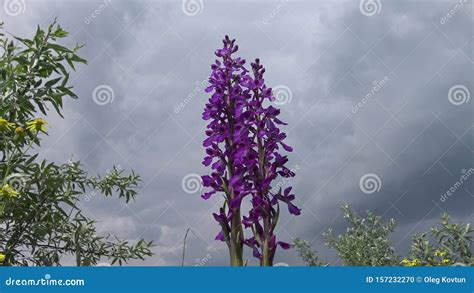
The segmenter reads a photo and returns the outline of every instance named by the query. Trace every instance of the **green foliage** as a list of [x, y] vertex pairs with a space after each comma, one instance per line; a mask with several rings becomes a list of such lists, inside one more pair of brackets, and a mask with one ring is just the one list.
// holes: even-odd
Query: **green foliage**
[[465, 224], [451, 223], [448, 214], [442, 214], [439, 227], [432, 227], [430, 231], [414, 235], [410, 256], [413, 260], [417, 260], [418, 265], [429, 266], [437, 266], [461, 264], [474, 266], [474, 259], [472, 250], [473, 234], [474, 231], [470, 223]]
[[68, 85], [69, 75], [67, 64], [75, 70], [75, 63], [87, 63], [75, 53], [82, 47], [78, 45], [71, 49], [67, 48], [56, 43], [56, 41], [69, 35], [60, 26], [52, 23], [45, 32], [38, 26], [34, 39], [28, 39], [13, 37], [17, 42], [3, 37], [0, 42], [0, 47], [3, 51], [0, 60], [0, 92], [2, 96], [2, 104], [0, 110], [1, 116], [20, 123], [26, 121], [34, 115], [39, 110], [43, 115], [47, 114], [48, 106], [52, 106], [60, 116], [64, 97], [68, 96], [74, 98], [78, 97], [71, 91], [72, 87]]
[[[439, 226], [431, 228], [429, 232], [414, 235], [411, 250], [408, 256], [400, 261], [388, 237], [394, 230], [396, 222], [392, 219], [387, 223], [381, 223], [381, 217], [368, 211], [366, 217], [359, 217], [347, 204], [342, 207], [344, 215], [351, 225], [343, 235], [335, 236], [331, 230], [325, 233], [327, 245], [337, 250], [340, 258], [345, 265], [356, 266], [388, 266], [392, 265], [413, 266], [444, 266], [461, 265], [474, 266], [473, 239], [474, 230], [471, 224], [451, 223], [448, 214], [442, 214]], [[312, 250], [308, 242], [296, 237], [294, 244], [300, 256], [308, 266], [324, 265]]]
[[320, 261], [318, 255], [317, 257], [317, 252], [313, 251], [308, 241], [300, 239], [301, 238], [295, 238], [293, 244], [296, 249], [298, 252], [300, 258], [309, 266], [324, 266], [328, 265], [328, 264], [322, 261]]
[[65, 164], [57, 164], [38, 159], [42, 135], [47, 135], [47, 121], [36, 116], [39, 112], [46, 118], [51, 107], [62, 117], [63, 98], [77, 98], [69, 84], [69, 69], [75, 70], [77, 63], [87, 62], [76, 54], [81, 46], [67, 49], [56, 41], [69, 35], [55, 22], [45, 30], [38, 28], [33, 39], [16, 38], [8, 39], [3, 32], [0, 36], [0, 150], [1, 154], [0, 167], [0, 259], [3, 265], [60, 265], [62, 257], [67, 254], [75, 256], [77, 265], [93, 265], [103, 258], [109, 259], [114, 263], [122, 264], [130, 259], [141, 259], [152, 254], [150, 250], [152, 243], [140, 240], [133, 244], [110, 235], [96, 236], [95, 221], [86, 217], [78, 206], [78, 202], [90, 192], [100, 193], [106, 196], [116, 195], [127, 202], [135, 198], [138, 184], [140, 180], [139, 176], [132, 171], [129, 175], [115, 167], [105, 176], [91, 176], [81, 169], [81, 162], [69, 162]]
[[331, 229], [325, 234], [327, 245], [337, 250], [340, 257], [345, 265], [354, 266], [387, 266], [394, 265], [398, 263], [397, 257], [391, 243], [388, 239], [388, 235], [393, 232], [395, 226], [395, 222], [392, 218], [388, 223], [381, 223], [381, 217], [367, 211], [367, 217], [359, 217], [347, 204], [342, 207], [344, 218], [347, 219], [351, 226], [347, 229], [346, 234], [335, 236]]

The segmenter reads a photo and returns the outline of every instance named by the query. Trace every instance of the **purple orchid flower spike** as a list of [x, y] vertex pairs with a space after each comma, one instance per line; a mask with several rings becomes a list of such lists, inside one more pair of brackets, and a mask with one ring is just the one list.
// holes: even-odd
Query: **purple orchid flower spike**
[[[210, 85], [205, 91], [212, 94], [203, 112], [203, 119], [209, 121], [203, 146], [207, 149], [203, 164], [211, 167], [211, 174], [202, 176], [204, 186], [211, 189], [201, 196], [208, 200], [213, 194], [222, 193], [225, 201], [223, 206], [214, 217], [221, 227], [221, 231], [216, 238], [227, 243], [229, 250], [231, 266], [243, 266], [243, 244], [253, 248], [253, 255], [259, 259], [261, 265], [272, 265], [277, 245], [287, 250], [291, 246], [283, 242], [277, 242], [274, 233], [280, 212], [279, 203], [287, 204], [290, 214], [299, 215], [301, 211], [292, 202], [296, 196], [291, 193], [291, 187], [279, 192], [272, 192], [272, 182], [280, 176], [287, 178], [296, 175], [284, 165], [288, 162], [288, 157], [280, 154], [281, 150], [291, 152], [292, 148], [284, 143], [286, 136], [276, 125], [287, 125], [277, 117], [281, 111], [271, 106], [264, 106], [274, 99], [271, 88], [266, 87], [263, 76], [265, 71], [258, 58], [251, 65], [251, 72], [245, 68], [245, 59], [232, 56], [239, 50], [235, 41], [226, 36], [223, 41], [223, 47], [214, 53], [219, 58], [211, 66], [212, 72], [209, 79]], [[241, 204], [247, 197], [252, 206], [247, 216], [241, 216]], [[243, 228], [251, 229], [253, 236], [245, 240]]]

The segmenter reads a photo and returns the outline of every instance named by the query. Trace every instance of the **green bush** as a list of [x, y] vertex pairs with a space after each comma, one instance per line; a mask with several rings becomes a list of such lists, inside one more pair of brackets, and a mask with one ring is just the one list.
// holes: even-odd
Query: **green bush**
[[402, 261], [404, 265], [413, 266], [435, 266], [458, 265], [474, 265], [474, 261], [472, 249], [473, 237], [474, 230], [470, 224], [450, 223], [449, 214], [442, 214], [439, 227], [434, 227], [428, 232], [414, 235], [410, 255]]
[[[369, 211], [365, 217], [361, 217], [354, 212], [348, 204], [342, 207], [344, 217], [350, 224], [345, 233], [336, 236], [331, 229], [325, 234], [327, 246], [336, 249], [343, 263], [350, 266], [392, 266], [396, 265], [407, 266], [444, 266], [461, 265], [474, 266], [474, 260], [472, 248], [474, 230], [470, 224], [451, 223], [448, 214], [441, 215], [440, 224], [427, 232], [416, 234], [412, 237], [413, 241], [409, 255], [401, 260], [397, 255], [388, 237], [395, 230], [395, 220], [391, 219], [386, 223], [381, 222], [381, 217]], [[300, 256], [308, 266], [322, 265], [325, 263], [318, 260], [316, 252], [312, 251], [308, 242], [296, 237], [294, 245]]]
[[293, 244], [299, 255], [305, 263], [309, 266], [325, 266], [329, 265], [324, 261], [320, 261], [318, 255], [317, 257], [317, 252], [311, 250], [311, 247], [308, 241], [300, 239], [301, 238], [295, 238]]
[[58, 164], [39, 159], [41, 140], [48, 130], [47, 116], [51, 107], [61, 116], [64, 97], [77, 98], [69, 84], [69, 68], [73, 70], [78, 63], [87, 62], [76, 54], [81, 47], [68, 48], [58, 44], [57, 40], [64, 38], [69, 34], [54, 22], [44, 31], [39, 26], [33, 39], [14, 37], [13, 41], [0, 31], [0, 154], [0, 259], [1, 265], [61, 265], [61, 259], [68, 254], [74, 256], [78, 266], [95, 264], [103, 258], [110, 259], [112, 263], [121, 264], [130, 259], [142, 259], [150, 254], [151, 242], [140, 240], [133, 244], [109, 235], [96, 235], [95, 221], [85, 216], [76, 204], [90, 192], [100, 193], [106, 196], [116, 195], [128, 202], [135, 198], [139, 176], [132, 172], [127, 175], [121, 170], [114, 167], [106, 176], [90, 176], [81, 169], [80, 161]]
[[354, 266], [388, 266], [398, 264], [398, 259], [393, 248], [391, 243], [388, 239], [388, 235], [394, 231], [395, 224], [395, 220], [390, 219], [388, 223], [381, 222], [381, 217], [367, 211], [367, 217], [360, 217], [353, 211], [349, 205], [344, 205], [342, 208], [344, 216], [351, 226], [347, 228], [346, 234], [335, 236], [331, 229], [325, 234], [326, 242], [328, 246], [337, 250], [339, 256], [345, 265]]

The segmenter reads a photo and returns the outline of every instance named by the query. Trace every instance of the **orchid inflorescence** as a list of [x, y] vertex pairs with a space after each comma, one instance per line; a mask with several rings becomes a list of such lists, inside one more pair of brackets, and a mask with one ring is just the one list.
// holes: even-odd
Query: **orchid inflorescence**
[[[281, 149], [291, 152], [292, 148], [284, 143], [286, 136], [277, 126], [286, 124], [278, 118], [280, 111], [267, 102], [275, 100], [272, 89], [266, 86], [263, 76], [265, 69], [258, 58], [252, 63], [250, 72], [245, 66], [246, 60], [232, 55], [239, 51], [235, 41], [226, 36], [223, 41], [224, 45], [222, 49], [218, 49], [214, 54], [219, 58], [211, 67], [210, 86], [205, 89], [207, 93], [212, 93], [203, 113], [203, 119], [209, 121], [203, 145], [206, 149], [206, 156], [203, 162], [204, 166], [211, 166], [212, 171], [210, 175], [202, 176], [203, 185], [212, 189], [201, 196], [208, 200], [214, 193], [223, 193], [225, 200], [223, 207], [213, 215], [222, 228], [216, 239], [224, 241], [228, 244], [232, 265], [243, 265], [242, 248], [244, 244], [252, 248], [254, 256], [259, 259], [261, 265], [272, 265], [277, 245], [287, 250], [291, 245], [276, 241], [275, 230], [280, 212], [280, 202], [286, 204], [290, 213], [298, 216], [301, 210], [292, 203], [295, 197], [291, 192], [291, 187], [284, 189], [272, 187], [272, 182], [279, 176], [288, 178], [296, 175], [285, 166], [289, 159], [280, 153]], [[241, 206], [244, 198], [249, 198], [252, 207], [247, 215], [241, 217]], [[252, 230], [252, 237], [245, 238], [242, 226]]]

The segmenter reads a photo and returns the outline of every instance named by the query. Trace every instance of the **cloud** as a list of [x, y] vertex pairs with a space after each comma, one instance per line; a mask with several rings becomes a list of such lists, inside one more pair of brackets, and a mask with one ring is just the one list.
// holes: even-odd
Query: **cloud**
[[[274, 86], [283, 85], [291, 89], [292, 101], [281, 106], [290, 143], [296, 151], [290, 156], [290, 166], [298, 165], [297, 177], [291, 182], [304, 213], [299, 217], [282, 216], [278, 234], [283, 241], [298, 235], [310, 240], [323, 258], [335, 261], [337, 256], [323, 245], [321, 233], [329, 227], [343, 232], [345, 225], [338, 207], [344, 202], [351, 203], [358, 212], [368, 209], [398, 220], [399, 225], [393, 241], [401, 253], [406, 251], [410, 243], [408, 234], [428, 228], [444, 210], [460, 221], [472, 221], [474, 199], [471, 179], [444, 203], [438, 199], [472, 164], [473, 141], [472, 136], [472, 102], [456, 106], [449, 102], [448, 94], [451, 87], [464, 84], [473, 96], [472, 12], [465, 5], [443, 23], [442, 19], [457, 1], [436, 2], [382, 1], [380, 13], [366, 17], [355, 2], [292, 2], [271, 1], [258, 3], [205, 1], [202, 13], [192, 16], [184, 14], [179, 3], [113, 1], [88, 24], [84, 20], [100, 6], [101, 1], [63, 3], [37, 1], [28, 5], [25, 15], [5, 18], [7, 30], [19, 35], [31, 35], [36, 24], [44, 24], [54, 16], [71, 32], [70, 43], [78, 42], [87, 44], [82, 53], [91, 64], [80, 68], [73, 78], [80, 100], [66, 102], [66, 120], [54, 119], [45, 156], [53, 160], [66, 161], [73, 152], [92, 173], [103, 172], [113, 164], [137, 170], [144, 179], [137, 201], [128, 205], [118, 201], [97, 197], [83, 205], [91, 215], [103, 222], [104, 230], [125, 235], [131, 238], [143, 237], [157, 241], [156, 256], [144, 263], [148, 265], [180, 265], [181, 241], [188, 226], [195, 231], [189, 239], [186, 263], [190, 265], [210, 253], [209, 265], [224, 265], [228, 263], [225, 245], [213, 240], [218, 228], [210, 212], [217, 210], [217, 200], [203, 201], [198, 194], [188, 194], [181, 189], [181, 178], [190, 173], [204, 174], [207, 170], [201, 165], [205, 124], [201, 119], [202, 106], [208, 97], [201, 91], [195, 91], [196, 86], [207, 78], [214, 51], [225, 33], [237, 38], [242, 56], [249, 61], [259, 56], [267, 69], [267, 83]], [[378, 192], [366, 195], [359, 188], [359, 179], [368, 172], [380, 176], [382, 186]], [[97, 106], [92, 97], [93, 89], [100, 85], [110, 86], [115, 93], [113, 103]], [[301, 264], [294, 252], [278, 251], [277, 260], [293, 264]], [[185, 106], [176, 114], [175, 107], [186, 100]]]
[[118, 236], [124, 238], [132, 236], [136, 233], [136, 226], [133, 218], [129, 217], [125, 217], [113, 216], [114, 217], [109, 217], [102, 221], [97, 225], [97, 231], [106, 231], [110, 233]]

